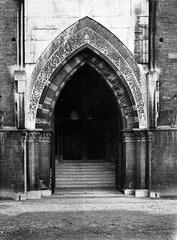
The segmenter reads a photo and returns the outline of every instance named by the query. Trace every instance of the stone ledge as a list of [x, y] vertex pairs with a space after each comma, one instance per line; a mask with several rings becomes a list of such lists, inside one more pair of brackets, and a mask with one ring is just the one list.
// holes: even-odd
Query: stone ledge
[[12, 200], [17, 201], [26, 200], [26, 194], [25, 194], [21, 192], [15, 192], [8, 190], [10, 191], [6, 190], [1, 190], [0, 193], [0, 199], [3, 200]]

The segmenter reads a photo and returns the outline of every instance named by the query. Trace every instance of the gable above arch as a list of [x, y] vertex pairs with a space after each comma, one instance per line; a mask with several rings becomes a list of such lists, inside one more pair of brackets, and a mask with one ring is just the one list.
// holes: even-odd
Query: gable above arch
[[140, 82], [144, 81], [143, 76], [140, 71], [133, 56], [120, 40], [108, 30], [97, 22], [87, 16], [72, 25], [60, 34], [48, 47], [40, 57], [37, 62], [31, 77], [31, 82], [28, 94], [29, 97], [28, 102], [28, 128], [35, 128], [35, 124], [36, 114], [40, 98], [42, 94], [44, 87], [49, 84], [55, 71], [67, 62], [67, 60], [73, 56], [81, 49], [85, 47], [90, 46], [96, 54], [104, 56], [108, 63], [113, 66], [117, 74], [121, 79], [122, 81], [129, 89], [135, 102], [135, 107], [138, 114], [139, 128], [146, 128], [147, 124], [146, 107], [144, 101], [139, 81]]

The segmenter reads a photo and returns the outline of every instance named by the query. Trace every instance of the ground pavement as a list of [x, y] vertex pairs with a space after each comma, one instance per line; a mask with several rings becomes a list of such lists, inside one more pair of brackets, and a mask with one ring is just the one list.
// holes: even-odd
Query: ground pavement
[[56, 239], [75, 240], [92, 240], [96, 239], [101, 240], [114, 239], [135, 240], [169, 240], [167, 239], [177, 240], [177, 200], [173, 199], [156, 199], [128, 197], [121, 195], [111, 195], [97, 194], [99, 195], [73, 196], [54, 196], [54, 197], [37, 200], [16, 201], [0, 201], [0, 240], [38, 240], [43, 239], [52, 240]]

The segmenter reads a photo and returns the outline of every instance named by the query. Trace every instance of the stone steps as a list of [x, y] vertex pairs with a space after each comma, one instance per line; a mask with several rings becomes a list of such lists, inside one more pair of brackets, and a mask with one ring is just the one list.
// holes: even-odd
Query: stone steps
[[55, 174], [56, 178], [56, 188], [110, 188], [108, 187], [113, 188], [115, 187], [115, 167], [112, 163], [106, 162], [102, 160], [92, 160], [84, 161], [80, 160], [76, 161], [77, 160], [69, 161], [68, 160], [60, 163], [56, 162]]

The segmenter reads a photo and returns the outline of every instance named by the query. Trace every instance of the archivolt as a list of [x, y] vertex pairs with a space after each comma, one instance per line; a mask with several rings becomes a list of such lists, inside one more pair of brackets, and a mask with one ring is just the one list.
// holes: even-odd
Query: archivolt
[[119, 109], [121, 112], [122, 119], [122, 123], [124, 128], [129, 128], [138, 127], [138, 117], [137, 112], [135, 108], [135, 104], [134, 100], [130, 97], [126, 88], [122, 83], [121, 79], [117, 75], [115, 71], [105, 61], [92, 51], [88, 49], [84, 49], [84, 50], [80, 52], [74, 57], [67, 61], [67, 63], [60, 69], [56, 72], [50, 85], [45, 87], [42, 94], [38, 105], [36, 123], [36, 128], [50, 128], [52, 125], [52, 118], [56, 102], [61, 91], [65, 84], [71, 77], [75, 72], [85, 64], [89, 65], [99, 73], [107, 83], [112, 90], [114, 94], [115, 98], [118, 103]]
[[32, 74], [30, 87], [28, 95], [29, 97], [28, 119], [29, 127], [34, 128], [36, 120], [36, 114], [41, 96], [45, 87], [49, 85], [56, 70], [66, 63], [68, 59], [72, 57], [79, 49], [87, 46], [87, 45], [94, 49], [97, 54], [104, 57], [109, 64], [113, 66], [117, 74], [121, 79], [123, 84], [128, 87], [133, 98], [135, 105], [134, 107], [137, 111], [139, 126], [139, 128], [145, 128], [147, 120], [146, 110], [139, 82], [143, 82], [143, 77], [132, 55], [119, 39], [116, 37], [109, 31], [101, 25], [92, 19], [85, 17], [71, 26], [59, 35], [48, 47], [40, 57]]

